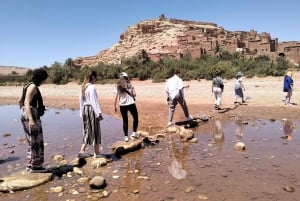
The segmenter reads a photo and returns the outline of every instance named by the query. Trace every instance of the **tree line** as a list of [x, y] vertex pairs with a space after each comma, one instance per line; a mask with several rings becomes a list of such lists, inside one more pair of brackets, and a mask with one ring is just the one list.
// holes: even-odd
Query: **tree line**
[[[241, 54], [237, 53], [232, 54], [225, 52], [217, 56], [203, 55], [196, 59], [192, 59], [188, 55], [183, 57], [179, 60], [171, 57], [163, 57], [160, 61], [156, 62], [151, 61], [144, 49], [137, 56], [123, 60], [121, 64], [109, 64], [99, 63], [95, 66], [85, 66], [80, 69], [75, 68], [74, 61], [70, 58], [67, 59], [64, 64], [56, 62], [49, 67], [45, 66], [41, 68], [45, 68], [49, 75], [46, 83], [61, 84], [65, 84], [71, 81], [81, 83], [83, 80], [85, 75], [88, 70], [95, 70], [98, 75], [98, 82], [103, 84], [115, 82], [119, 77], [120, 72], [126, 71], [131, 79], [142, 80], [152, 79], [155, 82], [163, 82], [168, 78], [172, 76], [175, 69], [180, 69], [182, 79], [186, 81], [203, 79], [210, 80], [214, 77], [217, 71], [221, 73], [223, 78], [232, 79], [239, 70], [247, 77], [252, 77], [256, 76], [260, 77], [271, 76], [283, 76], [289, 67], [289, 63], [284, 57], [279, 56], [274, 60], [267, 56], [260, 56], [248, 58], [244, 58]], [[26, 82], [30, 80], [32, 74], [32, 70], [30, 70], [23, 76], [10, 76], [6, 79], [0, 79], [0, 84], [4, 85], [6, 83], [12, 81], [20, 83]]]

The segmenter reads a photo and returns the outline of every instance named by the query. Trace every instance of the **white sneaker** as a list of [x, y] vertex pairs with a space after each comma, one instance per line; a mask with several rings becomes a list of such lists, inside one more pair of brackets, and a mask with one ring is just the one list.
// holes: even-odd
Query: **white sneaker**
[[135, 132], [133, 132], [131, 136], [133, 138], [138, 138], [140, 136]]
[[128, 142], [129, 140], [128, 136], [125, 136], [124, 139], [125, 142]]
[[173, 123], [172, 122], [168, 122], [168, 127], [173, 125]]
[[98, 154], [94, 153], [94, 158], [104, 158], [106, 157], [102, 154]]
[[187, 121], [192, 121], [193, 119], [194, 118], [190, 115], [187, 119]]

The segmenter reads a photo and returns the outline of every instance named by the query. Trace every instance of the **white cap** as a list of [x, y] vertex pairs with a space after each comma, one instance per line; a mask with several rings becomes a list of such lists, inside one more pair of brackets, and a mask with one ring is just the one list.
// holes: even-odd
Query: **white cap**
[[236, 75], [237, 76], [243, 76], [243, 73], [239, 71]]
[[126, 72], [122, 72], [121, 74], [120, 72], [120, 77], [128, 77], [128, 74]]

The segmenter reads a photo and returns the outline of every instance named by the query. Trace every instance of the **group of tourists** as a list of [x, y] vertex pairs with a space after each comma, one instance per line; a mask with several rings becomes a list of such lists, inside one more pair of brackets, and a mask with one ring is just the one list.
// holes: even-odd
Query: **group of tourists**
[[[215, 107], [216, 111], [221, 109], [220, 105], [221, 107], [222, 94], [224, 90], [224, 84], [220, 72], [217, 71], [215, 76], [212, 81], [212, 93], [214, 93], [215, 99], [214, 98]], [[291, 99], [293, 88], [293, 86], [294, 82], [292, 77], [293, 75], [292, 71], [288, 71], [284, 77], [283, 84], [283, 91], [285, 94], [282, 100], [286, 106], [291, 105]], [[238, 101], [240, 98], [242, 104], [246, 102], [244, 94], [245, 88], [244, 84], [243, 83], [243, 75], [240, 71], [235, 75], [236, 81], [234, 87], [235, 97], [234, 104], [239, 103]]]
[[[214, 97], [215, 109], [217, 110], [221, 110], [221, 106], [222, 96], [224, 90], [224, 86], [223, 79], [221, 76], [221, 72], [217, 71], [215, 73], [216, 76], [213, 78], [212, 83], [212, 93], [214, 93]], [[242, 79], [243, 74], [240, 72], [238, 72], [235, 77], [236, 81], [235, 80], [234, 90], [235, 94], [234, 99], [234, 104], [239, 103], [238, 100], [241, 99], [241, 102], [242, 104], [246, 102], [244, 95], [245, 88], [243, 82], [243, 77]]]
[[[45, 108], [42, 96], [39, 90], [39, 86], [47, 79], [48, 75], [44, 68], [34, 69], [31, 81], [24, 86], [21, 98], [20, 98], [19, 103], [21, 110], [21, 120], [25, 133], [28, 144], [27, 155], [27, 165], [26, 170], [30, 172], [45, 172], [48, 170], [43, 167], [44, 159], [44, 143], [41, 119], [39, 118], [44, 115]], [[83, 138], [82, 145], [78, 154], [78, 158], [83, 158], [91, 156], [85, 152], [88, 145], [92, 145], [94, 148], [94, 158], [104, 157], [100, 154], [101, 134], [100, 121], [103, 120], [102, 111], [99, 102], [98, 94], [94, 84], [97, 82], [97, 73], [94, 71], [89, 71], [85, 76], [84, 80], [81, 86], [81, 92], [79, 98], [80, 113], [83, 123]], [[129, 142], [128, 133], [128, 112], [130, 112], [133, 118], [133, 131], [131, 135], [132, 138], [138, 138], [137, 130], [138, 126], [138, 114], [135, 102], [135, 91], [129, 80], [127, 73], [122, 72], [117, 83], [115, 102], [115, 111], [117, 111], [117, 102], [118, 102], [123, 121], [124, 140]]]
[[[43, 167], [44, 159], [44, 146], [42, 126], [40, 117], [43, 116], [45, 109], [42, 96], [39, 90], [39, 86], [47, 79], [48, 75], [44, 68], [34, 69], [31, 81], [25, 85], [19, 103], [21, 110], [21, 120], [26, 136], [28, 144], [27, 157], [28, 164], [26, 169], [31, 172], [42, 172], [47, 170]], [[103, 157], [100, 153], [101, 136], [100, 121], [103, 120], [102, 111], [99, 102], [98, 94], [94, 84], [97, 82], [97, 73], [94, 71], [88, 71], [81, 86], [81, 92], [79, 97], [80, 115], [83, 122], [83, 142], [77, 157], [82, 158], [91, 156], [85, 152], [87, 146], [91, 144], [94, 148], [94, 158]], [[129, 142], [128, 123], [128, 112], [132, 115], [133, 121], [132, 132], [130, 138], [138, 138], [137, 130], [139, 121], [138, 116], [138, 111], [135, 102], [136, 93], [133, 85], [132, 85], [126, 72], [122, 72], [120, 75], [116, 85], [116, 94], [114, 104], [115, 113], [116, 112], [118, 103], [123, 122], [124, 141]], [[189, 85], [184, 85], [180, 75], [180, 70], [174, 70], [174, 75], [167, 80], [165, 87], [169, 109], [168, 122], [168, 126], [173, 125], [173, 118], [176, 106], [179, 104], [181, 106], [187, 121], [192, 121], [193, 117], [190, 115], [184, 95], [184, 89], [189, 87]], [[214, 101], [216, 110], [221, 110], [221, 105], [222, 95], [224, 88], [224, 84], [220, 72], [216, 72], [216, 76], [212, 79], [212, 93], [214, 93], [215, 100]], [[236, 74], [235, 93], [235, 98], [234, 103], [238, 103], [239, 97], [244, 104], [245, 98], [243, 92], [245, 89], [242, 80], [243, 73], [239, 72]], [[287, 93], [284, 100], [286, 105], [289, 105], [293, 86], [292, 72], [289, 70], [284, 79], [284, 87], [283, 91]]]

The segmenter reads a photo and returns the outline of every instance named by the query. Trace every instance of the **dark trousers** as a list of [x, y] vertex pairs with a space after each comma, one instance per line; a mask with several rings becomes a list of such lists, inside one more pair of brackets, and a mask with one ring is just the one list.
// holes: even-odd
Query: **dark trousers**
[[128, 111], [130, 112], [133, 118], [133, 132], [135, 132], [137, 131], [138, 123], [138, 114], [136, 106], [136, 104], [133, 104], [125, 106], [120, 106], [120, 111], [122, 116], [123, 122], [123, 127], [124, 135], [127, 136], [128, 136]]

